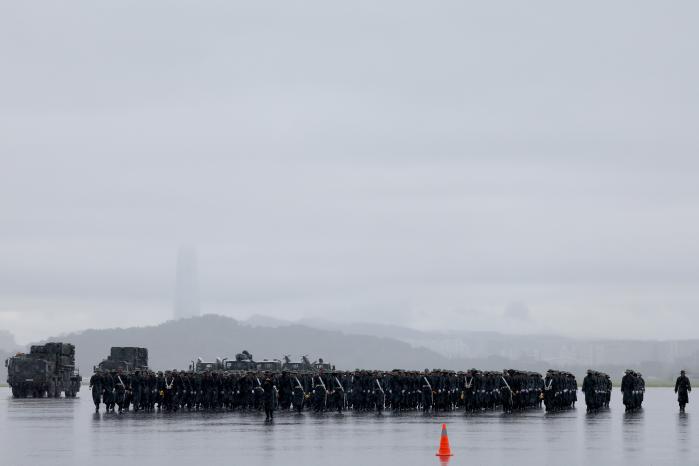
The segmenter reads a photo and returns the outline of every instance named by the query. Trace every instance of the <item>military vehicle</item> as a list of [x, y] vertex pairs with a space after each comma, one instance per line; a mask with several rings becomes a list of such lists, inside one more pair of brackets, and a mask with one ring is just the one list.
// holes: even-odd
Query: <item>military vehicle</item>
[[245, 350], [235, 355], [235, 359], [231, 360], [227, 358], [217, 358], [212, 362], [206, 362], [202, 358], [198, 358], [190, 363], [189, 367], [191, 371], [199, 372], [219, 370], [244, 372], [245, 371], [262, 371], [279, 372], [283, 370], [301, 372], [319, 372], [321, 369], [327, 371], [334, 370], [334, 366], [326, 363], [321, 359], [315, 362], [311, 363], [307, 356], [303, 356], [301, 362], [291, 362], [289, 356], [284, 356], [284, 362], [277, 359], [266, 359], [259, 361], [255, 361], [252, 354]]
[[292, 362], [289, 355], [284, 355], [284, 362], [281, 368], [286, 371], [303, 372], [303, 371], [310, 372], [314, 372], [315, 370], [307, 355], [302, 355], [302, 362]]
[[224, 370], [237, 371], [245, 371], [258, 369], [251, 353], [245, 350], [241, 353], [236, 354], [235, 360], [223, 360]]
[[282, 370], [282, 364], [280, 360], [270, 360], [264, 359], [264, 360], [256, 362], [256, 369], [262, 371], [278, 372]]
[[327, 371], [331, 371], [335, 369], [335, 366], [324, 362], [322, 358], [311, 363], [307, 355], [302, 355], [302, 362], [292, 362], [289, 355], [284, 355], [284, 362], [282, 365], [282, 370], [289, 371], [304, 372], [319, 372], [320, 370]]
[[218, 370], [222, 370], [224, 367], [224, 363], [227, 359], [216, 358], [216, 362], [205, 362], [200, 357], [190, 363], [190, 371], [199, 372], [211, 371]]
[[111, 371], [116, 370], [129, 371], [139, 369], [148, 369], [148, 352], [147, 348], [137, 347], [111, 347], [109, 356], [100, 363], [97, 368], [102, 371]]
[[69, 343], [51, 342], [44, 345], [37, 345], [31, 346], [29, 354], [20, 353], [4, 361], [8, 371], [7, 381], [11, 388], [14, 397], [21, 398], [32, 396], [36, 398], [46, 397], [55, 398], [60, 397], [62, 391], [67, 398], [75, 397], [80, 389], [82, 378], [76, 369], [75, 362], [75, 346]]
[[319, 357], [318, 361], [314, 362], [313, 364], [314, 368], [318, 371], [322, 370], [325, 371], [330, 371], [335, 370], [335, 366], [328, 363], [325, 363], [323, 359]]

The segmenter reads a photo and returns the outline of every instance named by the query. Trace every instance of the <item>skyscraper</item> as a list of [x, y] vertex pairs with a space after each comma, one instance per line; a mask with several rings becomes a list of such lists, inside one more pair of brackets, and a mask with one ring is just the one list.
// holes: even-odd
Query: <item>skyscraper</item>
[[176, 319], [200, 316], [199, 299], [197, 277], [197, 269], [196, 250], [190, 246], [182, 246], [178, 253], [176, 272], [175, 294], [174, 307], [174, 318]]

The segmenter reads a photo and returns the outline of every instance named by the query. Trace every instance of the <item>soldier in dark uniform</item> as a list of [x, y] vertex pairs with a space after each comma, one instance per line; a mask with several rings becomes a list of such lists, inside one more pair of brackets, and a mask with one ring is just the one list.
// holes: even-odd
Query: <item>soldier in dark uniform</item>
[[344, 387], [341, 382], [339, 378], [337, 373], [333, 372], [331, 375], [331, 380], [328, 382], [334, 387], [332, 391], [333, 405], [337, 412], [341, 414], [345, 406], [345, 402], [346, 396]]
[[283, 410], [288, 410], [291, 406], [293, 394], [293, 385], [292, 380], [289, 375], [288, 371], [283, 371], [279, 380], [279, 398], [280, 408]]
[[264, 408], [264, 388], [258, 376], [255, 376], [254, 382], [253, 401], [253, 408], [258, 411]]
[[182, 402], [185, 398], [185, 392], [183, 376], [183, 371], [178, 372], [176, 369], [172, 371], [173, 382], [172, 391], [173, 392], [172, 409], [176, 412], [180, 407]]
[[321, 413], [325, 411], [327, 404], [327, 389], [322, 379], [322, 375], [313, 376], [313, 399], [314, 411]]
[[176, 398], [174, 386], [175, 382], [174, 374], [170, 371], [166, 371], [163, 377], [162, 381], [164, 385], [164, 390], [161, 391], [162, 405], [167, 411], [171, 411], [175, 410], [175, 402]]
[[425, 371], [421, 378], [422, 379], [421, 384], [422, 402], [423, 412], [427, 413], [433, 408], [434, 402], [434, 390], [432, 384], [429, 379], [429, 372], [426, 368]]
[[512, 379], [509, 375], [507, 370], [503, 370], [503, 372], [500, 376], [498, 383], [498, 390], [500, 394], [500, 402], [502, 403], [503, 411], [506, 413], [512, 413], [513, 407], [513, 392], [511, 387]]
[[99, 411], [99, 406], [102, 398], [103, 390], [102, 377], [99, 371], [99, 369], [95, 369], [94, 373], [91, 377], [89, 383], [89, 387], [91, 390], [93, 401], [95, 405], [95, 412], [98, 413]]
[[240, 378], [238, 382], [238, 388], [237, 393], [239, 401], [239, 405], [241, 409], [246, 410], [250, 407], [253, 389], [253, 376], [251, 372], [247, 372], [245, 376]]
[[147, 371], [144, 381], [144, 387], [145, 387], [143, 395], [144, 397], [144, 405], [147, 412], [152, 412], [154, 408], [154, 405], [156, 397], [156, 381], [153, 372]]
[[585, 401], [588, 413], [595, 411], [597, 409], [596, 396], [596, 386], [592, 370], [588, 369], [585, 377], [583, 381], [581, 389], [585, 396]]
[[688, 395], [691, 390], [691, 385], [689, 379], [686, 375], [685, 370], [681, 370], [680, 376], [676, 380], [675, 388], [674, 390], [678, 397], [678, 403], [680, 408], [680, 412], [683, 413], [685, 412], [685, 405], [689, 402]]
[[298, 376], [294, 375], [293, 378], [294, 385], [293, 388], [292, 401], [294, 410], [301, 414], [305, 403], [306, 393], [305, 389], [300, 380]]
[[634, 402], [633, 398], [634, 390], [634, 376], [632, 375], [633, 371], [627, 369], [624, 376], [622, 377], [621, 386], [621, 390], [623, 397], [623, 403], [626, 407], [626, 411], [631, 411], [634, 407]]
[[118, 412], [121, 413], [124, 409], [128, 411], [128, 404], [129, 399], [127, 397], [129, 394], [126, 392], [131, 390], [127, 385], [129, 378], [120, 371], [112, 373], [114, 383], [114, 401], [118, 408]]
[[130, 381], [131, 383], [131, 398], [134, 412], [138, 412], [140, 408], [141, 404], [142, 387], [141, 386], [141, 375], [139, 370], [136, 370], [132, 376]]
[[165, 378], [162, 371], [158, 371], [156, 378], [156, 399], [159, 410], [163, 409], [165, 400], [166, 388]]
[[268, 372], [266, 374], [262, 383], [263, 395], [263, 401], [264, 409], [266, 417], [266, 421], [272, 421], [276, 407], [277, 399], [277, 389], [271, 376]]
[[375, 408], [378, 414], [382, 415], [386, 400], [385, 392], [382, 386], [380, 374], [375, 374], [374, 381], [375, 385], [373, 395], [374, 393], [374, 398]]
[[103, 381], [104, 397], [104, 402], [107, 408], [107, 412], [114, 411], [115, 400], [114, 387], [114, 378], [112, 374], [108, 372], [105, 372], [102, 377]]

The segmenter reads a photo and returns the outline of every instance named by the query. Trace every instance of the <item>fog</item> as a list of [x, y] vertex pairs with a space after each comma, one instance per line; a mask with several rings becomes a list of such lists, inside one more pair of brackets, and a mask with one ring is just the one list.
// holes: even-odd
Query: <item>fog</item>
[[14, 2], [0, 0], [0, 325], [23, 342], [82, 328], [154, 324], [172, 317], [177, 253], [183, 245], [196, 247], [200, 310], [240, 318], [261, 314], [284, 319], [319, 318], [342, 322], [395, 323], [423, 330], [471, 330], [655, 339], [696, 337], [699, 269], [698, 169], [699, 65], [696, 58], [698, 4], [694, 2], [594, 1], [576, 5], [554, 2], [259, 2]]

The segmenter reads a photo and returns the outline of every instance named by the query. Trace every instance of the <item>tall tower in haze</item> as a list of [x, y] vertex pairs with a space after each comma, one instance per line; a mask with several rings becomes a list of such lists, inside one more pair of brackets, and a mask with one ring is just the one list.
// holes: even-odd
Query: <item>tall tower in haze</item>
[[200, 315], [199, 299], [197, 277], [197, 269], [196, 250], [190, 246], [184, 246], [179, 249], [177, 260], [176, 275], [174, 310], [174, 318], [176, 319], [192, 317]]

